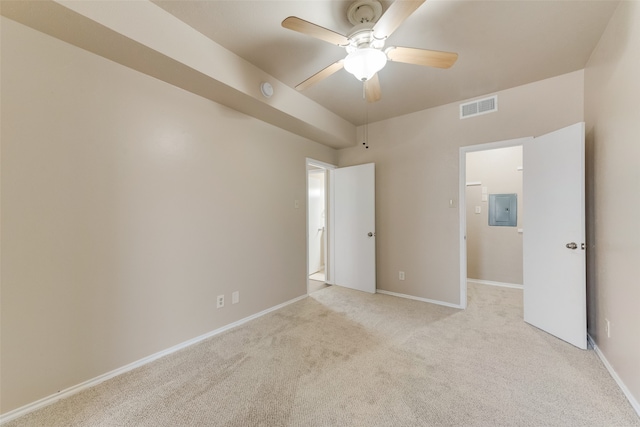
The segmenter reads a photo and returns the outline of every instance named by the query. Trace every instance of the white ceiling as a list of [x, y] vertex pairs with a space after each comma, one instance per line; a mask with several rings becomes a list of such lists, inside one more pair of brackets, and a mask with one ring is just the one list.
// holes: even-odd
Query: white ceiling
[[[427, 0], [388, 40], [385, 46], [403, 46], [457, 52], [460, 58], [450, 70], [444, 70], [400, 63], [389, 63], [379, 74], [382, 90], [382, 100], [368, 105], [362, 98], [362, 84], [343, 69], [302, 93], [357, 126], [363, 124], [367, 116], [371, 122], [486, 94], [577, 70], [583, 69], [619, 1], [570, 0], [488, 1]], [[269, 0], [201, 1], [183, 0], [175, 1], [155, 0], [156, 4], [219, 44], [262, 69], [277, 79], [292, 87], [345, 55], [344, 49], [281, 27], [281, 21], [288, 16], [296, 16], [346, 35], [352, 27], [345, 15], [351, 0], [299, 0], [273, 1]], [[392, 2], [382, 1], [384, 11]]]

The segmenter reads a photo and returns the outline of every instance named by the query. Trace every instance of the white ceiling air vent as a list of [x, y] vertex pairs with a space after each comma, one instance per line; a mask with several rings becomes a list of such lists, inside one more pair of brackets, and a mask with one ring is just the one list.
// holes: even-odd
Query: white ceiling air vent
[[471, 102], [460, 104], [460, 119], [472, 117], [497, 111], [497, 95], [494, 96]]

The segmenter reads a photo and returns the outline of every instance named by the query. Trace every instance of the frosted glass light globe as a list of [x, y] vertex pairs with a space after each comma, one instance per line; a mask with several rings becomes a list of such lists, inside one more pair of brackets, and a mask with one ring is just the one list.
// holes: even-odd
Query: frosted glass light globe
[[385, 53], [378, 49], [372, 48], [361, 48], [348, 54], [344, 61], [344, 66], [345, 70], [354, 75], [359, 81], [366, 81], [371, 78], [386, 65], [387, 57]]

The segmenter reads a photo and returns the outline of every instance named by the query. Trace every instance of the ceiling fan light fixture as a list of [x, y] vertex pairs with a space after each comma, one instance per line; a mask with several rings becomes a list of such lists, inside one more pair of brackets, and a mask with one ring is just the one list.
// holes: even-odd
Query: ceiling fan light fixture
[[366, 81], [370, 79], [386, 65], [387, 57], [385, 53], [378, 49], [367, 47], [369, 48], [364, 48], [358, 49], [348, 54], [344, 61], [344, 67], [346, 71], [354, 75], [359, 81]]

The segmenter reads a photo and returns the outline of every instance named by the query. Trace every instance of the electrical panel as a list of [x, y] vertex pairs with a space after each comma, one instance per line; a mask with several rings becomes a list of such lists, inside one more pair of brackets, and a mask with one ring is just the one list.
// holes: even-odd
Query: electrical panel
[[514, 227], [517, 226], [517, 194], [489, 194], [489, 213], [488, 217], [490, 226], [510, 226]]

